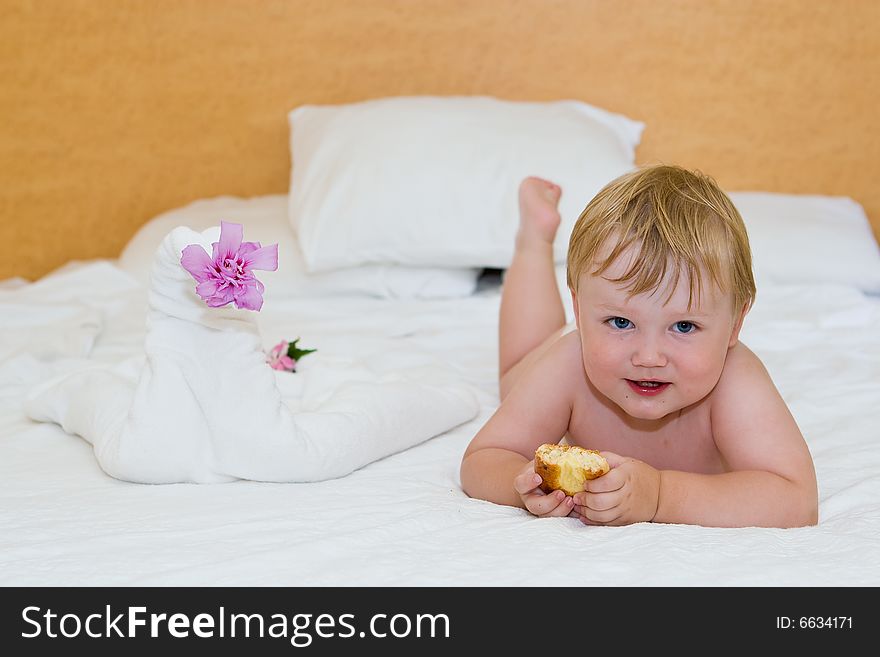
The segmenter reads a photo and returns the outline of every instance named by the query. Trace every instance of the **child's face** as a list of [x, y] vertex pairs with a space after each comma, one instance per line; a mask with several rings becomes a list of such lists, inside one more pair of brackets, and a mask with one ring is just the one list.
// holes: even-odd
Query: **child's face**
[[600, 277], [585, 273], [580, 277], [578, 294], [573, 299], [582, 346], [584, 369], [591, 383], [630, 416], [652, 421], [694, 404], [707, 396], [719, 380], [729, 348], [736, 344], [744, 312], [734, 312], [732, 295], [723, 293], [712, 284], [707, 272], [702, 272], [703, 290], [688, 312], [689, 282], [683, 274], [667, 304], [672, 276], [670, 270], [659, 289], [629, 297], [627, 291], [609, 280], [620, 276], [626, 271], [631, 253], [624, 253]]

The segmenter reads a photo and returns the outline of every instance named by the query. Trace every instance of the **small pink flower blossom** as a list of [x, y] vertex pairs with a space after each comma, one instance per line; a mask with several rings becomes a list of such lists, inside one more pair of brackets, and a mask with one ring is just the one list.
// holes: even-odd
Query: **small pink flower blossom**
[[273, 347], [267, 355], [266, 361], [273, 369], [281, 371], [296, 372], [296, 367], [299, 360], [305, 356], [316, 351], [316, 349], [303, 349], [297, 346], [300, 338], [297, 338], [291, 342], [283, 340]]
[[288, 355], [289, 345], [287, 341], [281, 340], [270, 352], [268, 356], [267, 361], [272, 369], [283, 371], [288, 371], [295, 372], [296, 361]]
[[259, 311], [263, 302], [264, 285], [252, 274], [255, 269], [273, 271], [278, 267], [278, 244], [262, 247], [259, 242], [242, 242], [243, 228], [241, 224], [222, 222], [219, 242], [212, 243], [213, 253], [210, 257], [202, 246], [195, 244], [184, 247], [180, 263], [197, 281], [196, 291], [209, 307], [220, 307], [234, 302], [236, 307]]

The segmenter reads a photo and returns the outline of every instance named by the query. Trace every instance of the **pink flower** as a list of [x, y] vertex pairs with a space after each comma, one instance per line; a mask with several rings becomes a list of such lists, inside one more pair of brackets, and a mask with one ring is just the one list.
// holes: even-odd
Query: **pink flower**
[[296, 368], [298, 361], [309, 354], [314, 353], [317, 349], [303, 349], [298, 347], [299, 337], [291, 342], [283, 340], [276, 345], [267, 355], [266, 361], [274, 370], [296, 372]]
[[185, 247], [182, 252], [181, 264], [197, 282], [196, 291], [209, 307], [220, 307], [234, 302], [236, 307], [259, 311], [263, 302], [264, 285], [252, 274], [254, 269], [274, 271], [278, 265], [278, 244], [262, 247], [259, 242], [242, 242], [243, 228], [241, 224], [221, 222], [220, 241], [212, 243], [214, 253], [210, 257], [202, 246], [195, 244]]
[[272, 369], [283, 371], [288, 371], [295, 372], [296, 361], [288, 355], [289, 345], [287, 341], [281, 340], [270, 352], [268, 356], [267, 361]]

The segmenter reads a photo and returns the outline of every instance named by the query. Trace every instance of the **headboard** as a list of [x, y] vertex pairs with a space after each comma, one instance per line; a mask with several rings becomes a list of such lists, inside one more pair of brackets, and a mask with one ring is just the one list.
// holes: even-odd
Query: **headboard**
[[113, 0], [6, 0], [0, 31], [0, 181], [0, 237], [8, 252], [0, 261], [0, 277], [37, 277], [69, 260], [116, 256], [137, 228], [155, 214], [201, 197], [287, 192], [289, 168], [286, 111], [304, 103], [340, 103], [384, 96], [426, 94], [480, 94], [520, 100], [580, 99], [646, 122], [638, 161], [676, 163], [712, 174], [724, 188], [849, 195], [864, 205], [880, 237], [880, 131], [875, 127], [880, 88], [880, 3], [870, 0], [807, 2], [800, 0], [296, 0]]

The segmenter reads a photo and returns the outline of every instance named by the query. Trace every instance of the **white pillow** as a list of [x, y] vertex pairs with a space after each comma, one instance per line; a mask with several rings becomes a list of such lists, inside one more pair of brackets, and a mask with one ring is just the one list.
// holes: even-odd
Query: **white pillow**
[[517, 188], [522, 179], [532, 174], [549, 179], [564, 187], [560, 206], [563, 219], [556, 245], [556, 261], [564, 261], [571, 228], [588, 201], [609, 181], [634, 168], [634, 155], [644, 124], [576, 101], [515, 102], [483, 97], [397, 97], [336, 106], [302, 106], [289, 113], [292, 162], [290, 215], [309, 272], [372, 263], [397, 263], [426, 266], [507, 267], [512, 256], [518, 220]]
[[794, 284], [835, 283], [853, 286], [865, 292], [880, 293], [880, 251], [862, 207], [851, 198], [810, 195], [798, 195], [762, 192], [730, 192], [729, 196], [741, 213], [748, 232], [753, 256], [755, 276], [758, 284]]
[[125, 247], [119, 259], [119, 266], [145, 284], [149, 284], [149, 275], [152, 259], [163, 237], [176, 226], [187, 226], [199, 232], [216, 225], [222, 220], [243, 224], [245, 240], [279, 245], [279, 266], [276, 272], [258, 272], [258, 277], [266, 285], [266, 299], [276, 299], [344, 295], [363, 295], [397, 298], [442, 298], [467, 296], [474, 292], [480, 270], [461, 268], [421, 268], [374, 265], [310, 275], [305, 271], [296, 238], [287, 219], [288, 200], [286, 195], [270, 195], [245, 199], [228, 197], [200, 200], [157, 216], [144, 225]]

